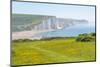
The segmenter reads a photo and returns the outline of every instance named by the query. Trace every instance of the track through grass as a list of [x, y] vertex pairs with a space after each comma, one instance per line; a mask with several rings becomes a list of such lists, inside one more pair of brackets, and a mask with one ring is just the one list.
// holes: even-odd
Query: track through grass
[[76, 42], [74, 38], [72, 39], [58, 39], [48, 40], [50, 41], [46, 40], [35, 41], [27, 42], [13, 42], [12, 45], [12, 65], [22, 65], [35, 64], [39, 64], [52, 63], [67, 62], [85, 61], [94, 61], [95, 59], [95, 42]]

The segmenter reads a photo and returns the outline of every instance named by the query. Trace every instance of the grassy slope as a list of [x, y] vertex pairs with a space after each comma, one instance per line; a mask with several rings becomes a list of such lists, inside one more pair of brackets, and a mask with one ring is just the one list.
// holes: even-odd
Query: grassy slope
[[12, 14], [12, 31], [19, 31], [21, 30], [17, 29], [18, 26], [23, 25], [32, 24], [30, 23], [36, 24], [40, 23], [41, 20], [43, 20], [43, 17], [52, 17], [50, 16], [43, 15], [39, 15], [25, 14]]
[[[28, 24], [33, 22], [34, 23], [35, 23], [40, 20], [42, 20], [42, 17], [45, 17], [41, 15], [37, 15], [25, 14], [12, 14], [12, 24], [18, 25], [16, 24], [20, 25], [21, 24]], [[17, 23], [20, 22], [22, 23]]]
[[67, 62], [80, 61], [90, 61], [95, 60], [95, 43], [93, 42], [77, 42], [73, 39], [54, 39], [56, 40], [45, 41], [41, 41], [25, 42], [19, 42], [21, 43], [13, 42], [12, 45], [12, 65], [20, 65], [35, 64], [51, 63], [63, 62]]

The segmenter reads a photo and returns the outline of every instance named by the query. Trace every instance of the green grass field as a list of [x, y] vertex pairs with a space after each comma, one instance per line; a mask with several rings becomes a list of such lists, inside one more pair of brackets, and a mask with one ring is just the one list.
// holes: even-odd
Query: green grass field
[[70, 62], [85, 61], [94, 61], [95, 59], [95, 42], [78, 42], [74, 40], [76, 39], [72, 38], [67, 38], [69, 39], [65, 38], [67, 39], [59, 39], [47, 40], [31, 41], [27, 42], [29, 41], [25, 42], [12, 42], [12, 65], [21, 65], [36, 64], [54, 63], [65, 62]]

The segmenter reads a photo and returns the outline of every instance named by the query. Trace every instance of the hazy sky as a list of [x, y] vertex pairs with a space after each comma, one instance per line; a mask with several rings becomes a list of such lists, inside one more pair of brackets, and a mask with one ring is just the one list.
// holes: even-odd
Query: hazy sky
[[85, 19], [91, 22], [94, 22], [95, 20], [95, 7], [93, 6], [86, 6], [72, 5], [68, 5], [54, 4], [39, 3], [22, 2], [12, 2], [12, 13], [16, 13], [29, 14], [36, 14], [40, 15], [38, 14], [43, 15], [50, 15], [64, 18], [68, 18], [79, 19]]

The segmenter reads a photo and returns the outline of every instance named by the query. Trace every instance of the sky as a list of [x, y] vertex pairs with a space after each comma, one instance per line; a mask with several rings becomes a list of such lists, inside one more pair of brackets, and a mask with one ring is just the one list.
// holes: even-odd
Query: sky
[[16, 13], [20, 14], [18, 13], [23, 14], [31, 14], [35, 15], [33, 14], [38, 15], [47, 15], [54, 16], [62, 18], [68, 18], [79, 19], [83, 19], [87, 20], [92, 23], [95, 23], [95, 7], [93, 6], [85, 6], [73, 5], [69, 5], [55, 4], [40, 3], [23, 2], [12, 2], [12, 13]]

